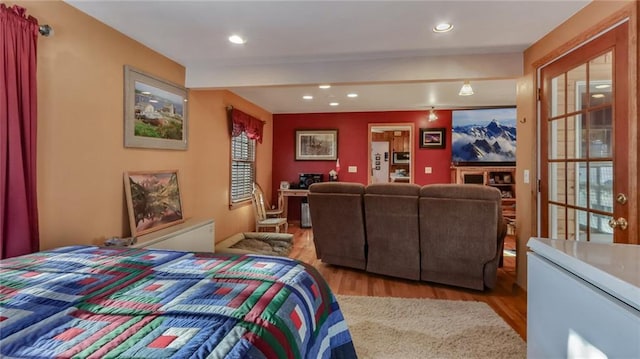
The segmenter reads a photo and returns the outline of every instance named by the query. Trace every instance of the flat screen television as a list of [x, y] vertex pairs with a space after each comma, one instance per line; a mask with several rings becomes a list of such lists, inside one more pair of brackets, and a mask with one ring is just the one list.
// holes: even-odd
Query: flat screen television
[[452, 110], [452, 163], [457, 166], [515, 166], [516, 156], [516, 107], [506, 107], [504, 108], [492, 108], [457, 110]]

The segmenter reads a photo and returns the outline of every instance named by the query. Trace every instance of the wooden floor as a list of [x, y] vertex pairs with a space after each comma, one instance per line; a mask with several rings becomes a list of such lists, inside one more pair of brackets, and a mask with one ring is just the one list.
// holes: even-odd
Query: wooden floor
[[[504, 266], [498, 270], [498, 279], [496, 288], [482, 292], [431, 283], [406, 280], [368, 273], [364, 271], [357, 270], [325, 264], [316, 258], [312, 230], [301, 228], [295, 224], [289, 226], [289, 232], [294, 234], [294, 248], [289, 256], [310, 264], [317, 268], [329, 284], [335, 294], [393, 297], [428, 298], [439, 299], [480, 301], [485, 302], [493, 308], [522, 338], [526, 340], [526, 315], [527, 307], [526, 292], [515, 284], [515, 257], [504, 256]], [[515, 249], [513, 237], [508, 237], [505, 243], [505, 249]]]

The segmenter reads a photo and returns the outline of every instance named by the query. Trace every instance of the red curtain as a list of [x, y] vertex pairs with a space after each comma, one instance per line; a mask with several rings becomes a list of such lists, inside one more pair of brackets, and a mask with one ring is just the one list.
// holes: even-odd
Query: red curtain
[[37, 108], [36, 74], [37, 44], [39, 33], [39, 27], [36, 19], [25, 14], [25, 9], [18, 6], [8, 7], [0, 3], [0, 85], [3, 89], [0, 93], [0, 257], [5, 258], [39, 251], [39, 238], [36, 191], [36, 130]]
[[229, 108], [229, 115], [231, 122], [232, 129], [231, 134], [234, 137], [239, 135], [243, 132], [247, 133], [247, 138], [256, 140], [260, 143], [262, 143], [262, 139], [263, 133], [264, 122], [252, 116], [234, 108]]

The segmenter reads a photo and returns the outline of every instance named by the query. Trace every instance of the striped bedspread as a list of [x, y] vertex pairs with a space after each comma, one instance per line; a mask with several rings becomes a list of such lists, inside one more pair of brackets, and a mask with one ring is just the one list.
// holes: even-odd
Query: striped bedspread
[[303, 263], [285, 258], [250, 255], [241, 256], [156, 250], [71, 246], [0, 261], [0, 358], [317, 358], [356, 358], [351, 337], [337, 302], [326, 283], [315, 269]]

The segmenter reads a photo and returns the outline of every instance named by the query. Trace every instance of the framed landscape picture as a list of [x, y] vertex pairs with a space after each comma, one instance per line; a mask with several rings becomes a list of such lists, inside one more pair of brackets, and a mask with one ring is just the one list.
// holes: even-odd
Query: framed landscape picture
[[188, 121], [187, 112], [187, 90], [183, 87], [171, 83], [144, 73], [129, 66], [124, 66], [124, 147], [131, 147], [182, 150], [187, 150]]
[[138, 236], [184, 222], [177, 170], [168, 170], [164, 171], [150, 171], [128, 172], [124, 173], [124, 182], [131, 232], [131, 236]]
[[338, 130], [296, 130], [295, 149], [295, 160], [337, 160], [337, 140]]
[[420, 148], [439, 148], [437, 149], [445, 148], [445, 128], [421, 128], [420, 131], [420, 143], [419, 141]]

